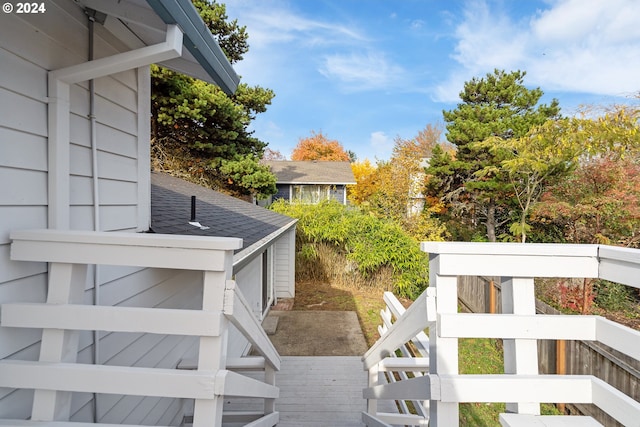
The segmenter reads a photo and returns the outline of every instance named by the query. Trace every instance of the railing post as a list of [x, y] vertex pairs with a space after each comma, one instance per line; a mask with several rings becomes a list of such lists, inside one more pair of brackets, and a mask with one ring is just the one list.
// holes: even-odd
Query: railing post
[[[78, 304], [82, 303], [87, 276], [87, 264], [50, 263], [47, 304]], [[59, 329], [43, 329], [39, 361], [44, 362], [64, 362], [71, 363], [76, 361], [78, 348], [79, 332]], [[43, 421], [67, 421], [70, 415], [71, 407], [71, 393], [51, 390], [35, 390], [32, 411], [32, 420]]]
[[[519, 278], [505, 277], [501, 279], [502, 301], [503, 314], [536, 315], [535, 306], [534, 278]], [[504, 351], [504, 369], [506, 374], [537, 375], [538, 371], [537, 341], [532, 339], [503, 339]], [[540, 415], [540, 403], [526, 402], [506, 403], [506, 412]]]
[[[267, 363], [265, 367], [265, 383], [271, 385], [276, 386], [276, 371], [274, 367]], [[277, 399], [271, 398], [267, 398], [264, 402], [264, 411], [265, 415], [270, 414], [275, 412], [275, 400]]]
[[[368, 370], [368, 387], [374, 387], [380, 383], [379, 379], [380, 373], [379, 368], [380, 364], [379, 362], [374, 365]], [[367, 413], [373, 416], [376, 416], [378, 409], [378, 403], [377, 399], [367, 399]]]
[[[437, 327], [429, 328], [429, 354], [430, 362], [429, 373], [439, 375], [458, 374], [458, 338], [442, 338], [438, 336]], [[440, 262], [446, 255], [434, 253], [429, 255], [430, 281], [430, 286], [436, 288], [436, 314], [457, 313], [458, 309], [457, 284], [457, 276], [448, 276], [440, 275]], [[430, 407], [430, 427], [451, 427], [459, 425], [459, 407], [457, 402], [444, 402], [437, 400], [431, 400]]]
[[[226, 359], [229, 322], [224, 315], [221, 320], [221, 336], [201, 337], [199, 345], [198, 366], [198, 371], [218, 371], [226, 368]], [[203, 297], [202, 310], [207, 311], [223, 312], [226, 281], [231, 278], [232, 266], [232, 251], [226, 251], [224, 271], [203, 271]], [[207, 427], [211, 426], [218, 427], [222, 425], [223, 406], [224, 396], [214, 396], [213, 399], [197, 399], [194, 404], [194, 412], [193, 427]]]

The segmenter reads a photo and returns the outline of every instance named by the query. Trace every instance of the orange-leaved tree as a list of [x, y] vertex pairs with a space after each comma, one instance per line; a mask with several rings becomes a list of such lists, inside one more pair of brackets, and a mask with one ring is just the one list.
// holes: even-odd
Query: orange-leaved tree
[[317, 133], [312, 130], [311, 137], [300, 138], [298, 143], [292, 152], [291, 159], [299, 161], [304, 160], [337, 161], [350, 161], [350, 156], [341, 144], [336, 140], [330, 140], [321, 131]]

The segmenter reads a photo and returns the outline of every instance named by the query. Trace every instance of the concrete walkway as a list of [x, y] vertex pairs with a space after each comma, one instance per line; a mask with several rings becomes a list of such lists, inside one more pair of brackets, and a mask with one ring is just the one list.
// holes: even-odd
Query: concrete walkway
[[367, 350], [367, 345], [360, 326], [356, 313], [349, 311], [283, 311], [271, 310], [265, 323], [265, 328], [269, 333], [274, 332], [273, 324], [276, 323], [275, 332], [269, 337], [281, 356], [362, 356]]

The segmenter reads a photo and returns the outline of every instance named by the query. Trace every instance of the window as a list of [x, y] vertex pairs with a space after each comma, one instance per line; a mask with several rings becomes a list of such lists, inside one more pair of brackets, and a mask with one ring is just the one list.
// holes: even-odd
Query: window
[[299, 202], [311, 204], [316, 204], [323, 200], [326, 200], [330, 198], [330, 193], [331, 185], [292, 185], [292, 191], [291, 200], [299, 201]]

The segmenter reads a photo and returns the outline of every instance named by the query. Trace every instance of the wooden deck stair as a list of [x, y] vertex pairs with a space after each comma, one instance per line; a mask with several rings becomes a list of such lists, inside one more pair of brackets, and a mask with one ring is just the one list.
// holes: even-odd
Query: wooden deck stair
[[[283, 356], [281, 370], [276, 373], [276, 384], [280, 389], [280, 396], [276, 401], [276, 409], [280, 415], [279, 427], [362, 427], [362, 413], [366, 408], [366, 402], [363, 398], [362, 391], [367, 385], [367, 373], [363, 369], [361, 356]], [[225, 402], [225, 411], [249, 411], [261, 409], [261, 402], [256, 400], [239, 399], [235, 400], [229, 399]], [[384, 411], [394, 412], [395, 405], [391, 402], [381, 401], [380, 405]], [[224, 423], [225, 427], [234, 427], [241, 424]]]

